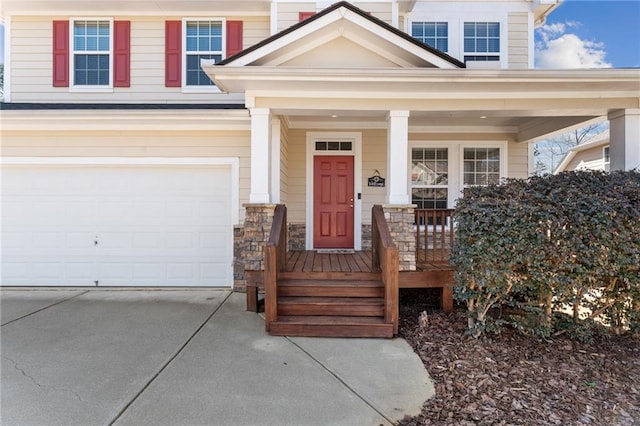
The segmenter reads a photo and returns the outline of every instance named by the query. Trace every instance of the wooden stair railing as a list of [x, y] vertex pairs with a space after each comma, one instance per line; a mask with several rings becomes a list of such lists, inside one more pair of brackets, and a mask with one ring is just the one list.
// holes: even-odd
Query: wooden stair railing
[[372, 270], [381, 270], [382, 281], [384, 285], [385, 292], [384, 299], [384, 319], [386, 324], [393, 324], [393, 331], [394, 335], [398, 333], [399, 313], [399, 263], [398, 250], [392, 238], [388, 225], [384, 216], [384, 212], [382, 206], [378, 205], [374, 205], [372, 209]]
[[264, 249], [264, 282], [265, 304], [265, 330], [269, 331], [272, 322], [277, 321], [278, 315], [277, 298], [278, 300], [277, 282], [280, 272], [284, 271], [286, 265], [287, 235], [287, 210], [285, 205], [277, 205], [274, 212], [273, 222], [269, 237]]
[[449, 255], [454, 236], [453, 215], [454, 209], [415, 209], [416, 239], [416, 260], [418, 264], [437, 263], [448, 263]]

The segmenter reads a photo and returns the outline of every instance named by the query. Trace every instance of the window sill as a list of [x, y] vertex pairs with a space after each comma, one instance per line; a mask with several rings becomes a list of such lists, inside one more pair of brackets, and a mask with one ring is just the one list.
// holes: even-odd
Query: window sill
[[114, 91], [113, 87], [93, 86], [73, 86], [69, 88], [69, 92], [74, 93], [113, 93]]
[[199, 87], [195, 86], [190, 86], [188, 87], [183, 87], [181, 91], [183, 93], [188, 94], [209, 93], [222, 93], [222, 91], [216, 86]]

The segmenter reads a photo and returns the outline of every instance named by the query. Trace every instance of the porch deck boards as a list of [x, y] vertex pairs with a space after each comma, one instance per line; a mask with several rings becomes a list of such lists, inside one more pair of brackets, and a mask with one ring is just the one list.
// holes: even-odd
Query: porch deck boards
[[[368, 281], [380, 279], [379, 271], [372, 271], [371, 251], [356, 251], [352, 253], [325, 253], [314, 251], [289, 251], [287, 255], [287, 261], [285, 269], [281, 274], [283, 279], [291, 282], [280, 281], [280, 293], [283, 297], [288, 295], [289, 289], [297, 280], [307, 280], [306, 285], [314, 287], [312, 292], [315, 296], [335, 293], [343, 297], [350, 297], [354, 296], [348, 291], [361, 291], [359, 281], [363, 285], [369, 285]], [[454, 269], [448, 262], [438, 261], [418, 261], [416, 271], [400, 271], [399, 276], [399, 288], [441, 288], [441, 308], [448, 313], [453, 309], [453, 299], [452, 290], [454, 278]], [[257, 296], [259, 288], [262, 292], [262, 273], [253, 273], [248, 276], [247, 299], [247, 310], [258, 311]], [[325, 291], [315, 280], [325, 280], [325, 286], [330, 284], [334, 287]], [[358, 297], [377, 297], [381, 295], [373, 294], [357, 294]], [[305, 292], [295, 295], [300, 296]], [[344, 290], [339, 289], [344, 286]]]
[[345, 272], [349, 273], [364, 272], [373, 272], [371, 268], [371, 253], [368, 251], [356, 251], [352, 253], [323, 253], [315, 251], [289, 251], [286, 268], [286, 272], [308, 273]]

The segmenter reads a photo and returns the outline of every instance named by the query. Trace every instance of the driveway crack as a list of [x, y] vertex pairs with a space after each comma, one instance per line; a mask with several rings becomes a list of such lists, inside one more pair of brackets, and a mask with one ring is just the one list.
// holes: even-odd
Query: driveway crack
[[23, 368], [14, 360], [6, 356], [1, 357], [13, 364], [14, 369], [19, 372], [36, 386], [40, 388], [53, 390], [57, 392], [65, 392], [74, 395], [76, 399], [83, 403], [87, 403], [87, 401], [83, 400], [79, 393], [71, 389], [63, 388], [41, 383], [37, 380]]

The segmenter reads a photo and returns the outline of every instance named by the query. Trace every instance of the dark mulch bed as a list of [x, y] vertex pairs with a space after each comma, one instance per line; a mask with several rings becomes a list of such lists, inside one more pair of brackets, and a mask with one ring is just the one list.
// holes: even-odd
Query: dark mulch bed
[[[400, 336], [406, 339], [423, 361], [435, 384], [436, 396], [425, 402], [420, 416], [401, 420], [402, 425], [640, 425], [640, 340], [625, 336], [595, 336], [592, 344], [581, 343], [562, 335], [547, 342], [531, 336], [523, 336], [512, 330], [504, 330], [501, 334], [475, 339], [464, 335], [466, 319], [461, 309], [448, 316], [434, 308], [433, 299], [426, 290], [409, 293], [404, 289], [401, 298], [401, 311]], [[426, 322], [419, 317], [423, 311], [427, 312]]]

